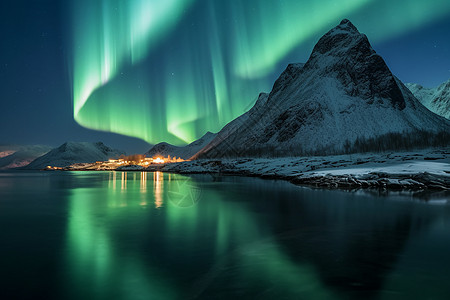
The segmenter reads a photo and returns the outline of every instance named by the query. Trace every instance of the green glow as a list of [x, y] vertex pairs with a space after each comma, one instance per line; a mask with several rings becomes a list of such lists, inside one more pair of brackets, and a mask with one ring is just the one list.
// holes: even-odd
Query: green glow
[[[142, 132], [146, 125], [139, 122], [139, 127], [135, 124], [129, 124], [126, 120], [122, 122], [112, 121], [105, 125], [105, 121], [101, 114], [115, 118], [115, 114], [108, 114], [108, 110], [116, 110], [116, 104], [106, 107], [102, 107], [101, 111], [86, 112], [82, 113], [81, 111], [86, 102], [95, 90], [109, 82], [125, 66], [135, 64], [141, 61], [146, 57], [151, 46], [155, 43], [175, 24], [192, 0], [131, 0], [127, 1], [113, 0], [75, 0], [73, 7], [74, 32], [73, 71], [73, 84], [74, 118], [80, 124], [89, 128], [122, 133], [144, 138], [149, 135], [148, 133], [132, 134], [134, 132]], [[122, 96], [118, 99], [124, 103], [127, 98]], [[139, 109], [131, 109], [133, 114], [138, 113]], [[146, 115], [136, 117], [140, 122]], [[122, 113], [130, 110], [126, 109]]]
[[242, 2], [242, 6], [233, 10], [237, 20], [234, 24], [234, 35], [237, 37], [233, 49], [235, 71], [239, 76], [247, 78], [262, 77], [273, 71], [279, 62], [283, 58], [303, 41], [330, 28], [330, 24], [338, 24], [341, 18], [373, 0], [344, 0], [338, 1], [332, 0], [310, 1], [285, 0], [280, 2], [276, 1], [266, 1], [265, 5], [255, 6], [254, 18], [246, 18], [245, 13], [250, 10], [254, 1]]
[[450, 13], [450, 2], [446, 0], [422, 1], [400, 0], [319, 0], [315, 1], [297, 0], [257, 1], [229, 0], [132, 0], [128, 1], [112, 0], [73, 0], [73, 92], [74, 118], [81, 125], [92, 129], [118, 133], [139, 138], [151, 143], [164, 141], [175, 144], [184, 144], [200, 137], [207, 131], [218, 131], [228, 122], [243, 113], [262, 91], [268, 92], [277, 76], [287, 63], [305, 61], [310, 53], [310, 44], [344, 18], [348, 18], [375, 43], [390, 39], [446, 16]]
[[[107, 287], [112, 284], [116, 285], [120, 294], [114, 296], [125, 299], [149, 299], [150, 295], [156, 299], [176, 299], [176, 292], [169, 279], [152, 269], [145, 267], [138, 258], [132, 255], [124, 255], [120, 246], [115, 243], [114, 238], [115, 227], [109, 225], [120, 223], [123, 219], [116, 209], [127, 209], [130, 205], [131, 209], [144, 207], [148, 204], [138, 200], [140, 195], [152, 203], [157, 200], [150, 195], [146, 197], [145, 193], [142, 189], [145, 182], [141, 174], [140, 180], [134, 178], [136, 173], [112, 173], [105, 173], [107, 186], [91, 188], [82, 188], [74, 189], [69, 199], [69, 218], [66, 251], [67, 255], [65, 266], [71, 271], [67, 273], [71, 276], [67, 282], [74, 285], [66, 287], [70, 291], [77, 291], [78, 295], [93, 291], [96, 299], [103, 299], [110, 298], [110, 291]], [[142, 217], [136, 221], [139, 225], [134, 232], [140, 228], [145, 229], [149, 221], [141, 214], [133, 214]], [[104, 218], [100, 225], [97, 214], [102, 214]], [[74, 287], [83, 286], [86, 290], [80, 292]], [[77, 174], [78, 178], [82, 178], [82, 174]], [[76, 297], [72, 294], [68, 298]]]
[[358, 29], [366, 34], [372, 43], [381, 42], [398, 36], [405, 33], [410, 32], [423, 26], [436, 21], [440, 18], [448, 16], [450, 12], [450, 2], [446, 0], [420, 1], [418, 0], [404, 0], [392, 1], [384, 0], [382, 1], [373, 1], [364, 7], [364, 9], [349, 16]]
[[[304, 295], [309, 299], [331, 299], [333, 295], [321, 281], [316, 270], [312, 266], [292, 261], [285, 251], [271, 235], [265, 223], [257, 219], [247, 203], [230, 201], [220, 189], [205, 188], [206, 182], [197, 182], [192, 178], [175, 174], [123, 172], [110, 172], [94, 176], [102, 176], [102, 183], [94, 186], [73, 189], [69, 198], [68, 209], [69, 215], [67, 231], [65, 271], [68, 292], [78, 292], [72, 298], [91, 298], [102, 299], [111, 297], [111, 285], [115, 287], [115, 297], [123, 299], [182, 299], [182, 289], [171, 275], [173, 271], [160, 266], [158, 257], [145, 263], [141, 256], [142, 246], [122, 245], [127, 241], [135, 241], [135, 237], [157, 237], [150, 245], [152, 254], [164, 253], [163, 261], [178, 261], [195, 268], [196, 262], [190, 260], [198, 255], [199, 243], [205, 243], [205, 239], [212, 239], [204, 249], [205, 260], [212, 262], [204, 271], [208, 279], [218, 277], [224, 272], [222, 262], [236, 264], [236, 279], [245, 282], [261, 282], [292, 296]], [[91, 174], [77, 172], [76, 177], [81, 182], [90, 178]], [[75, 289], [82, 286], [84, 290]]]

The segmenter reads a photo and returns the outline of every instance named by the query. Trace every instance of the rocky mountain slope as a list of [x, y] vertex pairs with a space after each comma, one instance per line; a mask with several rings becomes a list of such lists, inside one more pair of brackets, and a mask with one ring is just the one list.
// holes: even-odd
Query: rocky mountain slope
[[24, 167], [37, 158], [45, 154], [52, 149], [51, 147], [43, 145], [2, 145], [0, 148], [0, 169], [9, 169], [21, 167]]
[[246, 126], [247, 122], [259, 116], [267, 101], [270, 95], [266, 93], [260, 93], [260, 94], [254, 106], [248, 111], [242, 115], [237, 118], [233, 120], [229, 123], [219, 132], [216, 135], [211, 141], [192, 156], [192, 160], [193, 159], [204, 157], [206, 153], [210, 154], [215, 152], [216, 147], [221, 147], [222, 143], [226, 144], [228, 142], [228, 138], [239, 132], [240, 129]]
[[105, 145], [101, 142], [94, 143], [84, 142], [66, 142], [60, 146], [51, 150], [50, 152], [32, 161], [29, 165], [24, 168], [29, 169], [42, 169], [48, 166], [57, 167], [65, 167], [77, 163], [91, 163], [97, 161], [105, 161], [111, 158], [117, 158], [125, 152], [113, 149]]
[[374, 51], [365, 35], [360, 33], [350, 21], [344, 19], [339, 25], [328, 32], [316, 44], [308, 61], [304, 64], [290, 64], [275, 83], [272, 90], [265, 100], [258, 103], [250, 111], [224, 127], [208, 145], [196, 154], [196, 158], [231, 157], [261, 155], [299, 155], [311, 153], [335, 153], [344, 150], [345, 146], [363, 140], [383, 136], [390, 133], [405, 133], [419, 130], [433, 132], [450, 131], [450, 122], [426, 109], [400, 81], [391, 72], [382, 58]]
[[442, 84], [435, 88], [427, 88], [417, 84], [408, 83], [406, 85], [420, 102], [430, 110], [450, 120], [450, 79]]
[[148, 157], [161, 156], [166, 157], [170, 155], [172, 157], [176, 157], [184, 159], [188, 159], [198, 152], [199, 150], [203, 148], [212, 141], [216, 134], [208, 132], [199, 139], [185, 146], [175, 146], [164, 142], [158, 144], [154, 146], [147, 152], [144, 154]]

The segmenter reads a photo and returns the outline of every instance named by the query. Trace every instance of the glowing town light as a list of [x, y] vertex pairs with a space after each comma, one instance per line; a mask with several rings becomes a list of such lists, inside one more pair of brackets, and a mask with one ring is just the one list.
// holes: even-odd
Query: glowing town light
[[159, 157], [156, 158], [152, 161], [157, 164], [161, 164], [165, 162], [165, 160]]

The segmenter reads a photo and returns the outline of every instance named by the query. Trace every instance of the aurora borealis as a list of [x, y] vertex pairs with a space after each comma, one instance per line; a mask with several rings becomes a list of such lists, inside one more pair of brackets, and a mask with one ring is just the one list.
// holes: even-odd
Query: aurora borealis
[[[150, 143], [165, 142], [180, 144], [191, 142], [208, 131], [217, 131], [227, 123], [244, 112], [260, 92], [270, 90], [272, 78], [283, 66], [284, 60], [297, 61], [296, 49], [309, 39], [324, 32], [345, 17], [353, 19], [363, 32], [368, 32], [372, 41], [379, 41], [425, 23], [450, 11], [450, 3], [444, 0], [436, 1], [433, 5], [420, 1], [327, 0], [315, 1], [286, 0], [282, 1], [241, 1], [173, 0], [169, 1], [147, 0], [134, 0], [125, 2], [117, 0], [80, 1], [76, 0], [73, 9], [73, 76], [74, 118], [79, 124], [92, 129], [114, 132], [140, 138]], [[380, 22], [379, 16], [387, 13], [387, 17]]]
[[19, 0], [0, 4], [0, 31], [2, 39], [0, 50], [0, 96], [3, 106], [0, 112], [0, 127], [8, 129], [0, 131], [0, 140], [6, 143], [38, 143], [58, 145], [66, 141], [102, 141], [115, 147], [141, 153], [148, 150], [148, 144], [163, 141], [178, 144], [189, 142], [209, 131], [217, 131], [228, 122], [250, 108], [260, 92], [268, 92], [276, 79], [289, 62], [306, 62], [319, 37], [346, 17], [350, 19], [370, 40], [375, 49], [385, 58], [392, 71], [404, 82], [414, 82], [429, 87], [436, 86], [450, 78], [450, 41], [447, 37], [450, 26], [450, 2], [442, 0], [421, 1], [411, 0], [345, 0], [341, 1], [249, 0], [171, 0], [165, 1], [145, 0], [79, 0]]

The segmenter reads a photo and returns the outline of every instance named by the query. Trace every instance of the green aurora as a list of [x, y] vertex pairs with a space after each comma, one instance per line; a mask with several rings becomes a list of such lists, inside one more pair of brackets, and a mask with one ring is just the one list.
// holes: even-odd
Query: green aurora
[[319, 0], [313, 1], [291, 0], [267, 1], [221, 0], [74, 0], [71, 8], [72, 30], [72, 47], [73, 107], [75, 120], [86, 128], [117, 133], [142, 139], [150, 143], [165, 141], [174, 144], [184, 144], [197, 139], [207, 131], [218, 131], [227, 123], [247, 110], [254, 102], [261, 91], [269, 91], [274, 79], [287, 62], [298, 62], [308, 58], [303, 45], [309, 45], [343, 18], [349, 18], [376, 44], [403, 34], [449, 14], [450, 4], [448, 0], [419, 1], [409, 0]]

